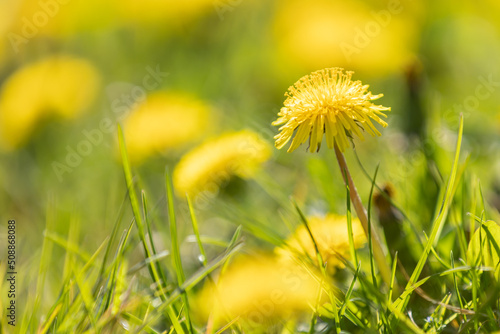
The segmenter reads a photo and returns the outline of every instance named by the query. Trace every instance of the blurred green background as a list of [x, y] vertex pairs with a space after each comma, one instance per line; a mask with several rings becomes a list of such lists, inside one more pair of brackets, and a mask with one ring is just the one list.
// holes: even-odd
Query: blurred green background
[[[357, 154], [370, 175], [380, 163], [379, 183], [391, 182], [395, 189], [395, 199], [421, 231], [430, 227], [440, 186], [449, 173], [458, 129], [459, 113], [463, 113], [465, 120], [463, 152], [470, 157], [466, 178], [478, 177], [492, 218], [498, 217], [500, 205], [500, 2], [493, 0], [474, 2], [441, 1], [215, 0], [109, 0], [52, 0], [28, 1], [0, 0], [0, 185], [0, 215], [3, 227], [9, 218], [18, 221], [19, 261], [26, 268], [20, 285], [28, 297], [36, 280], [29, 271], [35, 272], [47, 219], [53, 220], [52, 232], [65, 237], [72, 223], [79, 221], [79, 245], [92, 253], [110, 233], [116, 220], [123, 219], [123, 229], [132, 221], [117, 143], [116, 123], [123, 125], [140, 187], [146, 190], [152, 206], [158, 241], [168, 248], [166, 209], [164, 178], [166, 165], [172, 172], [183, 155], [197, 145], [226, 132], [250, 129], [272, 146], [277, 129], [270, 125], [283, 103], [285, 90], [303, 75], [327, 67], [340, 67], [355, 71], [354, 78], [368, 84], [373, 94], [385, 94], [377, 103], [393, 108], [380, 138], [355, 142]], [[244, 225], [248, 242], [268, 250], [288, 233], [277, 213], [293, 194], [308, 214], [330, 212], [345, 213], [345, 192], [334, 156], [325, 146], [318, 154], [306, 154], [304, 147], [291, 154], [271, 148], [272, 155], [251, 180], [235, 178], [214, 196], [197, 201], [202, 234], [226, 241], [237, 226]], [[178, 196], [181, 246], [189, 272], [198, 266], [196, 248], [187, 236], [191, 233], [184, 197]], [[351, 150], [346, 155], [365, 201], [370, 187]], [[148, 102], [155, 111], [147, 122], [134, 119], [136, 112]], [[57, 280], [63, 259], [55, 257], [48, 275]], [[2, 250], [7, 229], [0, 230]], [[57, 283], [50, 286], [57, 293]]]

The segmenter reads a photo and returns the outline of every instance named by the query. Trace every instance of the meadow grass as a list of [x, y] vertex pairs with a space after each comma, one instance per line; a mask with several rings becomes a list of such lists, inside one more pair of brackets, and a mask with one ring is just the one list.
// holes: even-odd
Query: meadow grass
[[[398, 253], [385, 258], [390, 269], [390, 284], [384, 284], [374, 255], [370, 235], [367, 249], [356, 249], [354, 245], [349, 185], [345, 187], [350, 259], [341, 257], [345, 279], [341, 284], [330, 274], [327, 261], [323, 258], [300, 204], [294, 198], [288, 203], [284, 194], [276, 194], [276, 187], [269, 186], [273, 181], [263, 176], [257, 183], [262, 191], [281, 204], [280, 215], [291, 231], [295, 222], [305, 226], [315, 247], [316, 259], [298, 260], [304, 266], [316, 265], [319, 274], [315, 275], [320, 287], [316, 304], [309, 307], [308, 316], [274, 320], [272, 326], [252, 327], [238, 317], [226, 317], [224, 324], [214, 328], [213, 314], [204, 319], [198, 312], [200, 300], [195, 297], [203, 285], [216, 286], [218, 278], [229, 266], [235, 254], [248, 252], [247, 239], [254, 238], [267, 242], [281, 244], [267, 230], [242, 212], [240, 224], [229, 241], [214, 241], [201, 235], [194, 202], [189, 196], [185, 199], [191, 224], [191, 232], [199, 257], [198, 269], [185, 271], [176, 215], [177, 203], [185, 200], [174, 196], [170, 172], [166, 170], [164, 180], [168, 221], [155, 221], [146, 191], [138, 188], [139, 181], [130, 165], [122, 130], [118, 127], [118, 138], [127, 193], [121, 206], [116, 209], [114, 227], [98, 248], [90, 252], [78, 243], [82, 223], [75, 214], [70, 221], [67, 236], [62, 235], [53, 228], [57, 223], [54, 202], [48, 202], [47, 220], [38, 262], [36, 288], [27, 300], [15, 331], [2, 319], [2, 333], [258, 333], [262, 332], [283, 333], [477, 333], [499, 331], [498, 311], [499, 289], [496, 262], [500, 254], [498, 225], [487, 221], [486, 207], [480, 185], [476, 178], [465, 179], [467, 161], [460, 163], [463, 122], [461, 117], [454, 158], [446, 183], [442, 184], [430, 233], [413, 236], [414, 240], [425, 240], [412, 273], [407, 273]], [[47, 278], [54, 256], [62, 256], [63, 264], [60, 281], [48, 285]], [[376, 182], [378, 166], [372, 176], [363, 169], [370, 185], [368, 204], [368, 223], [373, 221], [372, 199], [375, 189], [382, 189]], [[170, 241], [169, 249], [158, 245], [153, 236], [156, 232], [167, 234]], [[206, 245], [218, 243], [218, 254], [206, 251]], [[137, 261], [133, 254], [136, 247], [140, 248], [141, 259]], [[442, 243], [450, 234], [454, 235], [455, 241]], [[464, 232], [467, 225], [470, 230], [470, 238]], [[130, 207], [132, 216], [128, 216], [126, 207]], [[454, 199], [458, 190], [462, 198]], [[237, 216], [239, 211], [233, 207], [233, 214]], [[405, 214], [406, 224], [412, 224]], [[62, 253], [55, 253], [56, 248], [62, 249]], [[54, 300], [48, 306], [46, 300]]]

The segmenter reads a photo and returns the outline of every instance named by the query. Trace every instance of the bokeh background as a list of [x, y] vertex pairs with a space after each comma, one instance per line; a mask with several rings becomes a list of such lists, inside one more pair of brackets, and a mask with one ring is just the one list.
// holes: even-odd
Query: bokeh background
[[[166, 168], [172, 174], [189, 151], [223, 136], [247, 130], [257, 135], [261, 151], [255, 161], [246, 161], [243, 153], [230, 158], [254, 166], [247, 171], [216, 180], [211, 189], [195, 201], [202, 233], [210, 242], [209, 252], [219, 252], [238, 225], [243, 225], [248, 246], [271, 251], [289, 232], [279, 217], [292, 194], [308, 214], [345, 213], [345, 192], [333, 153], [325, 148], [316, 154], [305, 153], [306, 146], [290, 154], [273, 148], [273, 137], [278, 131], [271, 124], [282, 104], [287, 88], [302, 76], [324, 67], [341, 67], [355, 72], [354, 78], [369, 84], [371, 92], [385, 96], [376, 102], [392, 108], [381, 137], [355, 142], [358, 156], [370, 175], [380, 163], [378, 182], [393, 184], [395, 199], [420, 229], [429, 229], [441, 185], [449, 174], [461, 112], [465, 120], [463, 151], [468, 158], [466, 177], [480, 182], [490, 213], [497, 218], [500, 205], [500, 3], [494, 0], [464, 1], [368, 0], [364, 1], [236, 0], [114, 0], [104, 1], [86, 0], [1, 0], [0, 7], [0, 218], [4, 227], [9, 219], [17, 219], [19, 262], [24, 271], [20, 281], [22, 299], [33, 293], [47, 222], [53, 239], [67, 236], [72, 225], [78, 224], [79, 247], [91, 254], [111, 232], [116, 220], [123, 220], [123, 229], [132, 221], [117, 142], [117, 124], [122, 124], [138, 184], [148, 194], [158, 243], [169, 248], [165, 178]], [[200, 266], [182, 190], [177, 192], [181, 243], [188, 273]], [[64, 250], [56, 244], [49, 274], [45, 306], [50, 306], [57, 293]], [[226, 154], [224, 147], [215, 152], [207, 151], [195, 164], [209, 175]], [[359, 166], [352, 150], [346, 154], [361, 194], [367, 199], [370, 185]], [[7, 230], [5, 226], [0, 232], [2, 248]], [[142, 259], [138, 248], [136, 258]]]

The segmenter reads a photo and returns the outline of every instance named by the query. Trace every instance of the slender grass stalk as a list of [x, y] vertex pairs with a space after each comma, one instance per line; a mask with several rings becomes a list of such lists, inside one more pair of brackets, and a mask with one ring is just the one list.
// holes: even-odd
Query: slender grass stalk
[[[383, 280], [387, 287], [389, 287], [391, 283], [391, 270], [386, 260], [381, 244], [380, 239], [376, 230], [373, 225], [369, 227], [367, 212], [364, 207], [356, 187], [351, 176], [344, 156], [337, 146], [335, 146], [335, 151], [344, 181], [349, 187], [349, 192], [351, 200], [367, 237], [371, 234], [371, 238], [373, 246], [373, 254], [379, 268]], [[399, 289], [396, 283], [393, 287], [395, 292], [399, 290]]]
[[423, 269], [435, 240], [446, 219], [451, 202], [453, 197], [458, 167], [463, 130], [463, 115], [461, 115], [460, 120], [459, 131], [457, 141], [454, 161], [446, 189], [445, 195], [437, 217], [433, 224], [432, 231], [421, 256], [407, 284], [405, 291], [394, 304], [399, 311], [404, 312], [404, 311], [409, 301], [411, 294], [406, 292], [412, 291], [414, 286], [418, 279]]
[[[172, 255], [173, 264], [176, 273], [179, 287], [185, 282], [185, 276], [183, 268], [182, 263], [180, 252], [180, 248], [178, 238], [176, 217], [174, 208], [173, 193], [172, 185], [169, 171], [167, 171], [165, 178], [166, 190], [168, 206], [169, 218], [170, 232], [172, 247]], [[181, 297], [183, 301], [185, 309], [185, 315], [189, 333], [193, 333], [193, 329], [190, 317], [190, 311], [188, 299], [186, 293], [183, 293]]]
[[398, 252], [396, 251], [394, 255], [392, 271], [391, 284], [389, 288], [389, 291], [387, 301], [388, 303], [392, 302], [392, 298], [394, 285], [395, 279], [396, 270], [398, 257]]
[[186, 193], [186, 198], [189, 209], [190, 215], [191, 218], [193, 231], [196, 238], [197, 243], [200, 253], [202, 265], [206, 267], [207, 265], [207, 258], [206, 254], [201, 238], [199, 231], [198, 224], [192, 203], [189, 195], [187, 194]]
[[[228, 258], [241, 249], [244, 243], [240, 242], [236, 242], [230, 244], [223, 253], [208, 263], [206, 267], [202, 267], [189, 278], [187, 278], [183, 285], [179, 286], [170, 294], [168, 300], [161, 304], [148, 318], [144, 319], [142, 326], [134, 330], [131, 334], [139, 334], [143, 328], [159, 320], [165, 310], [168, 310], [174, 302], [178, 300], [184, 292], [190, 291], [193, 287], [199, 283], [217, 268], [225, 264]], [[235, 235], [240, 233], [240, 229], [236, 230]]]
[[[326, 266], [325, 264], [314, 237], [310, 229], [309, 225], [305, 216], [295, 201], [292, 202], [299, 215], [313, 243], [315, 250], [317, 259], [322, 275], [322, 279], [326, 284], [327, 280]], [[338, 315], [337, 299], [331, 290], [332, 289], [328, 289], [328, 295], [333, 309], [334, 317], [336, 328], [336, 332], [341, 333], [339, 313]], [[324, 283], [320, 282], [320, 286]]]
[[[454, 288], [457, 295], [457, 298], [459, 302], [461, 308], [464, 309], [465, 307], [463, 302], [462, 297], [460, 293], [456, 276], [456, 273], [453, 273], [453, 278]], [[455, 268], [453, 255], [453, 251], [450, 251], [451, 268], [453, 269]], [[464, 320], [467, 321], [467, 319], [466, 315], [463, 315]]]
[[47, 273], [50, 267], [50, 259], [52, 258], [53, 248], [53, 242], [47, 237], [47, 233], [53, 230], [56, 223], [56, 207], [54, 198], [51, 196], [47, 205], [46, 222], [46, 228], [45, 228], [39, 267], [38, 272], [38, 276], [36, 282], [36, 289], [34, 301], [32, 305], [30, 305], [32, 310], [29, 321], [22, 321], [20, 333], [29, 333], [28, 327], [35, 328], [38, 326], [38, 314], [41, 304], [44, 288], [45, 290], [45, 281]]
[[[138, 199], [135, 191], [131, 168], [125, 143], [124, 134], [119, 124], [118, 127], [118, 138], [124, 173], [132, 209], [139, 235], [146, 258], [150, 258], [151, 254], [146, 239], [144, 225], [140, 212]], [[178, 333], [184, 333], [184, 331], [176, 316], [172, 305], [168, 303], [167, 313], [171, 321], [173, 326]], [[162, 286], [160, 277], [157, 271], [155, 264], [150, 262], [148, 268], [152, 279], [158, 287]], [[160, 287], [159, 291], [160, 296], [164, 302], [167, 301], [167, 297], [164, 292]]]
[[155, 265], [160, 276], [162, 285], [158, 288], [164, 289], [167, 281], [167, 277], [158, 261], [161, 257], [161, 254], [158, 254], [155, 245], [152, 232], [150, 219], [149, 218], [150, 214], [148, 210], [148, 202], [146, 194], [144, 190], [141, 193], [142, 202], [143, 206], [144, 218], [149, 238], [149, 242], [151, 247], [152, 256], [148, 259], [145, 260], [146, 264], [150, 260], [156, 262], [152, 265]]
[[[368, 238], [370, 258], [370, 265], [373, 283], [376, 288], [378, 286], [377, 281], [375, 276], [374, 263], [373, 258], [374, 260], [373, 251], [373, 246], [372, 229], [373, 231], [371, 220], [371, 201], [373, 194], [374, 184], [375, 184], [379, 166], [377, 164], [377, 167], [375, 171], [370, 191], [368, 205]], [[394, 288], [394, 285], [392, 279], [392, 274], [391, 276], [391, 280], [392, 288]]]
[[354, 286], [360, 273], [361, 266], [361, 262], [358, 262], [357, 268], [353, 278], [346, 294], [344, 302], [341, 307], [339, 313], [339, 317], [341, 321], [345, 313], [346, 308], [350, 300], [351, 295], [354, 289]]

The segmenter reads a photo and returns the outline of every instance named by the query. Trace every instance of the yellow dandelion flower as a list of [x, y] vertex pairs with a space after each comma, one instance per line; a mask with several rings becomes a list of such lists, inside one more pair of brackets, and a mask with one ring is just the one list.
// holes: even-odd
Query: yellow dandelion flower
[[204, 134], [208, 127], [210, 112], [210, 107], [203, 102], [187, 95], [178, 93], [156, 93], [148, 96], [147, 100], [130, 113], [124, 123], [125, 137], [127, 141], [127, 146], [130, 156], [133, 161], [138, 162], [153, 154], [178, 148], [199, 138]]
[[[327, 264], [329, 271], [333, 272], [338, 268], [342, 268], [343, 265], [338, 256], [349, 258], [349, 239], [346, 216], [332, 214], [328, 214], [324, 218], [315, 216], [308, 218], [309, 227], [323, 259]], [[305, 256], [316, 262], [316, 251], [312, 240], [305, 226], [301, 224], [292, 235], [285, 241], [285, 246], [277, 248], [275, 252], [279, 255], [282, 260], [287, 261], [294, 258], [298, 258]], [[366, 238], [359, 219], [352, 219], [353, 237], [355, 248], [359, 248], [365, 244]]]
[[270, 157], [271, 150], [267, 142], [266, 142], [255, 133], [248, 130], [226, 134], [212, 140], [206, 142], [185, 155], [176, 167], [173, 174], [174, 181], [174, 185], [179, 194], [183, 194], [187, 193], [193, 195], [206, 191], [216, 192], [222, 182], [226, 181], [234, 175], [244, 178], [248, 178], [252, 176], [258, 167]]
[[355, 135], [364, 140], [361, 130], [365, 130], [373, 136], [381, 135], [372, 123], [372, 119], [386, 128], [387, 123], [378, 116], [387, 116], [381, 111], [387, 111], [391, 109], [370, 102], [383, 96], [383, 94], [374, 95], [367, 91], [369, 85], [364, 85], [359, 81], [351, 81], [353, 72], [349, 71], [344, 72], [342, 68], [329, 68], [314, 72], [299, 79], [293, 86], [289, 87], [284, 104], [278, 114], [279, 118], [271, 124], [276, 125], [283, 125], [278, 129], [282, 132], [275, 136], [277, 149], [281, 149], [290, 139], [294, 137], [288, 152], [292, 152], [309, 138], [309, 150], [313, 152], [320, 149], [322, 138], [325, 133], [328, 148], [333, 148], [336, 144], [342, 152], [349, 146], [348, 137]]
[[279, 0], [273, 24], [273, 33], [276, 46], [277, 68], [285, 78], [292, 71], [308, 72], [313, 69], [327, 67], [335, 64], [341, 67], [348, 67], [370, 75], [384, 75], [398, 71], [411, 61], [418, 50], [420, 21], [423, 16], [424, 7], [417, 2], [394, 2], [389, 5], [384, 1], [340, 1], [318, 0], [309, 1], [293, 0]]
[[262, 257], [240, 260], [230, 265], [227, 270], [221, 276], [215, 289], [211, 286], [206, 286], [198, 297], [200, 314], [206, 318], [211, 313], [216, 322], [239, 317], [240, 324], [245, 327], [255, 328], [268, 326], [274, 321], [282, 320], [315, 306], [317, 301], [319, 289], [319, 281], [311, 275], [313, 274], [298, 266], [287, 265], [272, 257]]
[[51, 116], [58, 116], [68, 119], [79, 117], [93, 100], [96, 94], [99, 80], [96, 69], [87, 61], [67, 56], [53, 56], [25, 66], [10, 76], [4, 84], [0, 93], [0, 130], [5, 148], [16, 148], [25, 143], [39, 122]]

